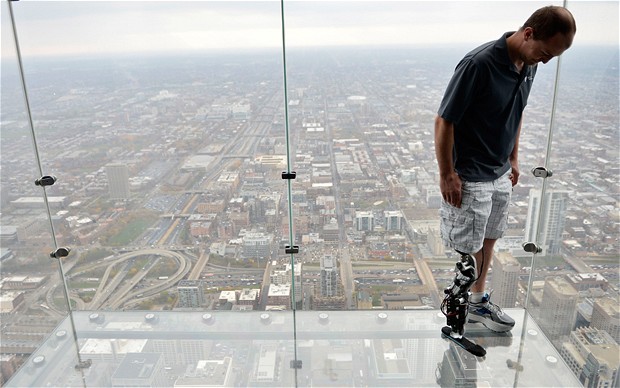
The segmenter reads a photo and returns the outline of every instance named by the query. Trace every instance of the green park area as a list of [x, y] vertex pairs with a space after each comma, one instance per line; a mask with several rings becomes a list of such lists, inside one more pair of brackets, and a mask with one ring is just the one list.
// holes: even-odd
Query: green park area
[[113, 246], [125, 246], [129, 245], [157, 220], [157, 217], [151, 214], [141, 214], [139, 215], [135, 214], [120, 221], [118, 226], [110, 230], [107, 234], [108, 236], [105, 242], [106, 245]]

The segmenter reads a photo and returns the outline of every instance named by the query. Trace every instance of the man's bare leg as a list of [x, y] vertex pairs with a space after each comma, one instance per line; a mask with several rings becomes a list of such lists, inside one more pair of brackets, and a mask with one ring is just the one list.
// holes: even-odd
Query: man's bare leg
[[494, 246], [497, 240], [495, 239], [484, 239], [483, 244], [483, 248], [479, 251], [473, 255], [476, 260], [476, 264], [479, 272], [477, 280], [471, 288], [471, 293], [478, 292], [485, 292], [485, 287], [486, 277], [492, 261]]

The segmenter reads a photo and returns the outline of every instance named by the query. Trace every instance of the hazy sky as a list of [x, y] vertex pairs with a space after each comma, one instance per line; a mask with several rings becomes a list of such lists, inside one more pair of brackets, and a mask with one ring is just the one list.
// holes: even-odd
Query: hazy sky
[[[55, 55], [81, 53], [152, 52], [255, 47], [282, 47], [280, 1], [187, 1], [38, 1], [23, 0], [12, 3], [22, 55]], [[548, 4], [562, 5], [558, 1], [288, 1], [284, 3], [287, 46], [363, 45], [370, 44], [450, 44], [457, 43], [478, 44], [498, 37], [505, 31], [517, 29], [534, 10]], [[605, 44], [618, 44], [618, 1], [572, 1], [567, 4], [577, 19], [578, 31], [574, 45]], [[10, 52], [12, 47], [7, 2], [2, 1], [2, 32], [3, 56]]]

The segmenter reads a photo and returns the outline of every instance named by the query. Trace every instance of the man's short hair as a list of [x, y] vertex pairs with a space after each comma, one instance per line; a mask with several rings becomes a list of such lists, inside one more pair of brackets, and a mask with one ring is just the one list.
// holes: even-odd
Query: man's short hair
[[533, 28], [534, 34], [534, 39], [539, 40], [546, 40], [553, 37], [558, 33], [563, 35], [576, 34], [576, 23], [571, 13], [566, 8], [558, 6], [546, 6], [535, 11], [527, 20], [521, 28], [521, 31], [527, 27]]

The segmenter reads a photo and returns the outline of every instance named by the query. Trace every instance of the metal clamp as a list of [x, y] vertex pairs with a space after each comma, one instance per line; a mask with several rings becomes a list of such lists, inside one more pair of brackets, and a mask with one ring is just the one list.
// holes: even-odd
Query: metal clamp
[[285, 253], [290, 254], [294, 254], [299, 253], [299, 246], [295, 245], [291, 246], [287, 245], [286, 247], [285, 245]]
[[282, 179], [289, 180], [294, 180], [296, 177], [296, 172], [294, 171], [290, 171], [292, 172], [282, 172]]
[[53, 258], [60, 259], [60, 258], [68, 256], [71, 250], [70, 248], [66, 247], [60, 247], [50, 253], [50, 257]]
[[544, 167], [536, 167], [531, 170], [531, 171], [534, 176], [540, 178], [547, 178], [552, 176], [553, 172]]
[[56, 182], [57, 178], [54, 176], [44, 176], [40, 178], [39, 177], [36, 181], [35, 179], [35, 185], [40, 186], [50, 186], [54, 184]]
[[544, 250], [541, 247], [536, 244], [532, 242], [526, 242], [522, 244], [523, 250], [529, 253], [533, 253], [538, 254], [536, 253], [540, 253]]

